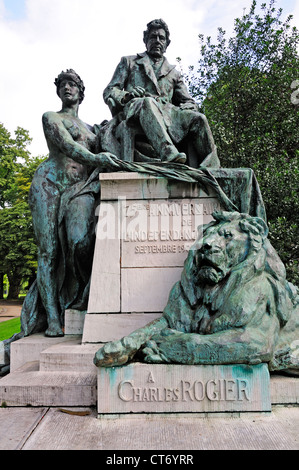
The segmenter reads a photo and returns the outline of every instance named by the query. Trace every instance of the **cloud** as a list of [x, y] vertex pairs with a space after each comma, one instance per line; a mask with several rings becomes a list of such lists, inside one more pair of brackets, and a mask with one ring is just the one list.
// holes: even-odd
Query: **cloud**
[[113, 2], [104, 2], [97, 0], [26, 0], [26, 16], [21, 20], [15, 21], [6, 19], [3, 0], [0, 4], [0, 41], [3, 46], [1, 56], [6, 68], [0, 79], [1, 106], [2, 114], [0, 118], [3, 123], [12, 132], [18, 126], [28, 129], [34, 140], [31, 149], [32, 153], [48, 153], [41, 126], [41, 115], [47, 110], [58, 110], [60, 105], [53, 83], [54, 79], [61, 70], [73, 67], [83, 78], [86, 88], [86, 97], [80, 108], [80, 117], [93, 124], [111, 116], [102, 98], [102, 92], [109, 81], [121, 56], [143, 51], [143, 31], [150, 20], [162, 16], [168, 23], [172, 34], [169, 60], [174, 60], [179, 55], [183, 58], [184, 51], [190, 49], [190, 41], [193, 35], [195, 47], [198, 26], [203, 14], [199, 9], [196, 18], [191, 18], [190, 9], [183, 7], [183, 0], [160, 1], [152, 0], [150, 8], [142, 8], [142, 3], [138, 0], [132, 0]]
[[244, 7], [250, 8], [251, 0], [206, 0], [153, 0], [146, 4], [137, 0], [116, 0], [112, 1], [94, 0], [26, 0], [26, 16], [15, 21], [6, 15], [4, 1], [0, 0], [0, 29], [1, 59], [4, 66], [0, 76], [1, 116], [0, 120], [12, 133], [18, 125], [28, 130], [33, 140], [30, 150], [34, 154], [44, 154], [48, 152], [41, 125], [41, 117], [44, 112], [50, 110], [59, 110], [60, 102], [53, 83], [56, 76], [67, 68], [74, 68], [83, 79], [86, 87], [85, 99], [81, 105], [79, 116], [91, 125], [110, 118], [110, 113], [102, 98], [102, 92], [109, 81], [121, 56], [144, 51], [143, 32], [147, 23], [155, 18], [163, 18], [170, 28], [171, 43], [167, 51], [167, 59], [174, 64], [177, 56], [181, 57], [184, 68], [196, 63], [199, 55], [198, 33], [216, 35], [218, 26], [222, 26], [228, 33], [232, 31], [234, 18], [241, 15]]

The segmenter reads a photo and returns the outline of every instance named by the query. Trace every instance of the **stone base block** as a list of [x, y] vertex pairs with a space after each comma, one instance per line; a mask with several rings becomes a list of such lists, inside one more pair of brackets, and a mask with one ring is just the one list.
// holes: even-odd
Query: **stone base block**
[[82, 335], [84, 326], [84, 323], [86, 311], [82, 311], [71, 309], [67, 309], [65, 312], [65, 335]]
[[253, 366], [245, 365], [193, 366], [172, 364], [168, 365], [161, 364], [156, 365], [133, 363], [125, 366], [110, 368], [98, 368], [98, 414], [107, 414], [138, 413], [230, 412], [243, 412], [253, 411], [266, 412], [271, 411], [270, 384], [270, 378], [267, 364], [262, 364]]
[[186, 256], [197, 237], [197, 228], [213, 220], [213, 211], [222, 208], [215, 192], [210, 187], [207, 195], [198, 184], [185, 182], [135, 173], [121, 173], [100, 174], [101, 188], [101, 204], [97, 209], [98, 221], [87, 313], [122, 313], [133, 312], [137, 313], [162, 311], [166, 305], [170, 289], [180, 278]]
[[299, 404], [299, 376], [294, 377], [290, 376], [273, 374], [271, 377], [271, 400], [272, 404], [282, 404], [286, 405], [291, 404]]
[[103, 343], [118, 340], [158, 318], [163, 314], [160, 312], [158, 313], [140, 313], [118, 314], [86, 314], [82, 339], [82, 343]]

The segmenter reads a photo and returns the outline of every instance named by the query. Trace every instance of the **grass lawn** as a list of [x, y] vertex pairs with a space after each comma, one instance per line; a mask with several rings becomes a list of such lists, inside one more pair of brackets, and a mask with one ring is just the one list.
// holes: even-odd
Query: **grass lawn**
[[7, 339], [8, 339], [14, 334], [20, 332], [21, 325], [20, 322], [20, 318], [18, 317], [2, 322], [0, 322], [0, 341]]

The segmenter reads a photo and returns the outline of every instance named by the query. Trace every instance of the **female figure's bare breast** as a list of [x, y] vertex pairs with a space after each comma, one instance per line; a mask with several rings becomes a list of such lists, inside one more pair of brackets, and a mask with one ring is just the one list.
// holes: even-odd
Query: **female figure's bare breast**
[[49, 158], [44, 162], [42, 174], [62, 187], [67, 187], [79, 181], [87, 179], [90, 168], [69, 157], [66, 150], [64, 151], [63, 145], [59, 145], [60, 137], [61, 133], [67, 133], [68, 138], [81, 145], [94, 154], [97, 152], [97, 136], [92, 132], [92, 128], [84, 123], [78, 118], [62, 113], [56, 113], [46, 113], [51, 126], [44, 125], [44, 129], [49, 149]]

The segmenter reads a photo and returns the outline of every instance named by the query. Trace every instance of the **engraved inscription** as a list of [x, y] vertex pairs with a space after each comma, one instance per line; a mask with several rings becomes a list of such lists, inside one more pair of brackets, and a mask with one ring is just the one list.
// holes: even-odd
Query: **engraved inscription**
[[[207, 215], [211, 216], [214, 211], [220, 208], [218, 201], [209, 201], [205, 203], [197, 201], [163, 202], [151, 202], [146, 204], [136, 203], [130, 204], [123, 208], [123, 213], [126, 219], [125, 230], [123, 230], [123, 242], [156, 243], [155, 248], [153, 251], [139, 249], [141, 245], [135, 246], [135, 253], [156, 253], [163, 252], [158, 248], [164, 244], [160, 242], [193, 242], [197, 236], [197, 228], [203, 224], [203, 216]], [[168, 244], [165, 252], [172, 252], [174, 244]]]
[[145, 201], [123, 201], [121, 207], [122, 221], [121, 225], [122, 241], [121, 245], [122, 261], [122, 267], [146, 267], [183, 266], [184, 262], [189, 251], [198, 237], [198, 231], [204, 224], [211, 222], [213, 211], [221, 209], [218, 200], [210, 197], [205, 199], [161, 200]]
[[200, 380], [192, 381], [181, 380], [176, 387], [160, 387], [150, 386], [140, 387], [135, 385], [133, 380], [126, 380], [119, 383], [118, 390], [118, 395], [121, 400], [125, 402], [176, 402], [180, 401], [185, 402], [190, 402], [202, 401], [206, 399], [210, 401], [250, 401], [250, 390], [248, 380], [244, 378], [224, 379], [212, 379], [205, 382]]
[[214, 197], [179, 199], [142, 200], [138, 201], [127, 200], [124, 196], [119, 196], [118, 200], [111, 202], [105, 201], [95, 210], [98, 217], [96, 232], [97, 238], [101, 240], [120, 240], [121, 258], [121, 268], [140, 267], [182, 267], [189, 251], [198, 237], [198, 231], [206, 224], [213, 220], [213, 212], [221, 209], [219, 201]]
[[220, 209], [220, 205], [217, 199], [208, 198], [204, 199], [177, 200], [179, 201], [169, 200], [150, 201], [146, 203], [143, 201], [128, 202], [125, 197], [119, 197], [118, 202], [114, 203], [105, 202], [98, 206], [96, 210], [96, 216], [98, 216], [97, 232], [97, 238], [104, 239], [121, 239], [125, 242], [153, 242], [195, 240], [197, 233], [197, 228], [203, 224], [204, 217], [208, 217], [210, 221], [213, 212]]

